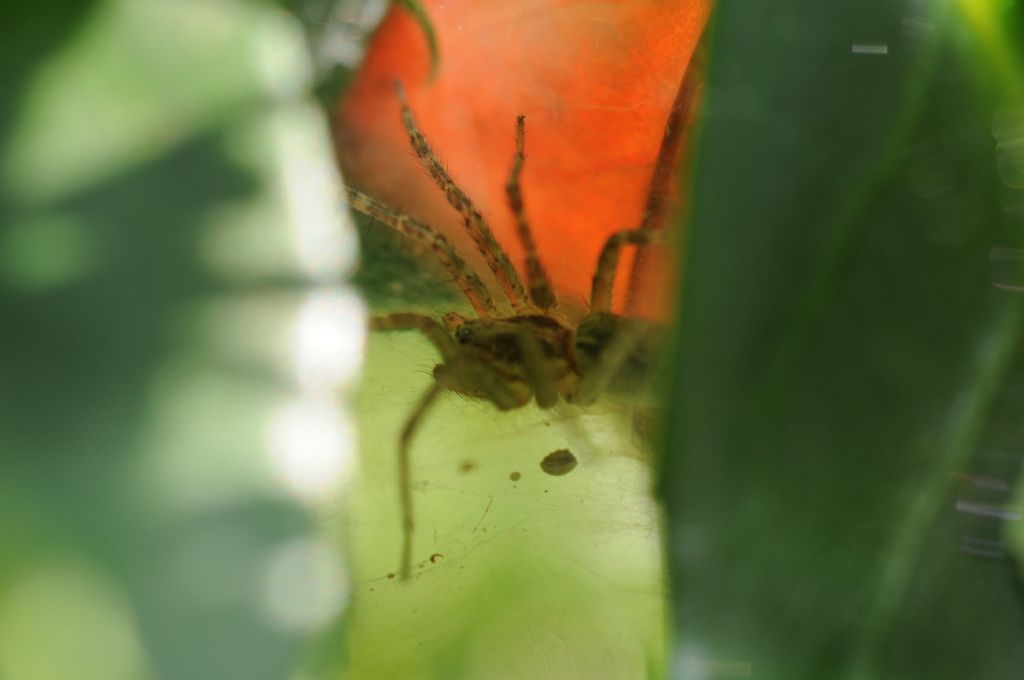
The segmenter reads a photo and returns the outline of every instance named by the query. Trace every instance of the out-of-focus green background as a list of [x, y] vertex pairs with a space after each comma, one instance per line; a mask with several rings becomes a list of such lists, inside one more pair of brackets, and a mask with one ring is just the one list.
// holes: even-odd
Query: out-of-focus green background
[[348, 599], [340, 550], [322, 545], [317, 523], [333, 506], [353, 463], [352, 425], [342, 397], [358, 368], [363, 327], [359, 298], [338, 284], [355, 258], [355, 240], [341, 206], [326, 124], [309, 95], [313, 76], [301, 23], [273, 3], [107, 0], [72, 4], [44, 2], [8, 8], [0, 33], [0, 452], [0, 676], [6, 680], [154, 678], [283, 678], [297, 670], [309, 634], [335, 618]]
[[[0, 30], [0, 674], [0, 678], [564, 677], [795, 678], [1011, 678], [1024, 667], [1021, 502], [1024, 266], [1024, 7], [1019, 0], [847, 1], [719, 2], [710, 43], [710, 67], [694, 169], [681, 321], [672, 349], [675, 371], [666, 392], [662, 463], [651, 469], [629, 412], [611, 401], [586, 414], [526, 410], [496, 418], [486, 405], [449, 397], [433, 413], [417, 448], [418, 546], [441, 557], [418, 561], [413, 584], [396, 584], [397, 522], [392, 457], [402, 419], [428, 380], [434, 357], [416, 336], [376, 336], [363, 356], [363, 308], [444, 311], [456, 302], [392, 239], [363, 223], [365, 304], [345, 285], [357, 246], [338, 194], [323, 110], [341, 90], [384, 3], [98, 0], [69, 5], [46, 1], [16, 10]], [[567, 442], [582, 457], [579, 469], [558, 480], [539, 472], [540, 457]], [[665, 575], [651, 475], [666, 507]], [[367, 380], [348, 406], [360, 370]]]

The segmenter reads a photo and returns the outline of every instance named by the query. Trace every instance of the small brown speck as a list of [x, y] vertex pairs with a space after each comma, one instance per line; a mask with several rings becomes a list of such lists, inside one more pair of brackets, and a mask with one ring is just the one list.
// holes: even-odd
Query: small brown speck
[[509, 476], [510, 481], [519, 481], [521, 478], [521, 473], [517, 471], [513, 471]]
[[442, 554], [438, 553], [434, 553], [429, 558], [431, 563], [435, 563], [444, 557]]
[[460, 463], [458, 469], [460, 473], [467, 474], [474, 471], [478, 466], [476, 462], [471, 460], [467, 460]]
[[393, 573], [388, 573], [387, 576], [388, 579], [393, 579], [395, 578], [395, 574], [392, 572]]
[[577, 464], [577, 458], [567, 449], [560, 449], [550, 453], [541, 461], [540, 466], [543, 471], [549, 475], [558, 476], [567, 474], [573, 470]]

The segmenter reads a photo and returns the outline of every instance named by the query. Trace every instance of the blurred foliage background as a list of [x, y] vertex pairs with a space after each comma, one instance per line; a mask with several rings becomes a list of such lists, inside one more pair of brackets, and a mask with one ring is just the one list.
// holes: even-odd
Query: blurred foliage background
[[[0, 678], [195, 678], [536, 676], [634, 677], [667, 669], [678, 678], [1009, 678], [1023, 665], [1021, 437], [1024, 258], [1024, 8], [1018, 0], [980, 0], [718, 3], [693, 181], [689, 235], [658, 488], [665, 506], [674, 652], [665, 653], [656, 513], [646, 496], [647, 466], [631, 455], [589, 459], [556, 490], [535, 468], [540, 456], [569, 438], [577, 449], [636, 450], [626, 415], [609, 407], [586, 420], [544, 420], [529, 412], [499, 421], [474, 404], [452, 399], [434, 417], [423, 458], [447, 562], [404, 591], [391, 581], [396, 520], [386, 456], [415, 392], [403, 390], [432, 360], [413, 340], [372, 340], [358, 409], [364, 469], [350, 495], [341, 493], [354, 468], [352, 424], [343, 400], [361, 357], [362, 307], [340, 282], [351, 267], [356, 244], [338, 203], [323, 112], [341, 91], [384, 4], [311, 0], [272, 3], [100, 0], [73, 5], [41, 2], [14, 10], [0, 45], [0, 440]], [[408, 255], [369, 228], [362, 280], [374, 308], [442, 308], [452, 298], [415, 282], [398, 294], [380, 282], [423, 280]], [[493, 449], [475, 479], [455, 471], [482, 443]]]
[[329, 504], [352, 461], [349, 418], [335, 397], [352, 375], [363, 333], [360, 304], [336, 283], [354, 258], [355, 242], [341, 211], [326, 125], [307, 97], [311, 71], [299, 23], [271, 3], [110, 1], [20, 5], [0, 30], [4, 94], [0, 102], [0, 351], [0, 678], [282, 678], [297, 669], [307, 634], [337, 614], [345, 599], [341, 560], [318, 544], [307, 507]]

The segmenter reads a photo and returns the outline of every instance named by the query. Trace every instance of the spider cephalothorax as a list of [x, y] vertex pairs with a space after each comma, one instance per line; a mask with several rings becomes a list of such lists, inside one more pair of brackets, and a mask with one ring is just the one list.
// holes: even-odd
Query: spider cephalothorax
[[[572, 331], [555, 318], [538, 314], [528, 314], [518, 316], [464, 320], [454, 329], [453, 336], [466, 360], [494, 374], [497, 379], [518, 388], [517, 393], [522, 398], [513, 404], [494, 402], [500, 408], [516, 407], [526, 404], [534, 396], [539, 406], [545, 408], [554, 404], [559, 396], [568, 397], [579, 380], [572, 352]], [[444, 386], [457, 392], [487, 399], [486, 394], [474, 393], [456, 382], [449, 382]]]
[[[621, 249], [626, 245], [645, 246], [660, 240], [661, 231], [652, 228], [649, 209], [639, 228], [619, 231], [607, 239], [594, 272], [589, 314], [571, 325], [550, 313], [558, 304], [530, 232], [518, 183], [524, 160], [525, 120], [521, 115], [516, 121], [516, 153], [506, 191], [525, 254], [526, 287], [479, 211], [448, 174], [421, 133], [399, 87], [403, 119], [413, 150], [431, 177], [463, 219], [464, 225], [494, 276], [512, 313], [500, 313], [488, 290], [447, 239], [430, 226], [395, 211], [353, 188], [346, 189], [351, 206], [421, 244], [448, 270], [479, 318], [468, 318], [450, 311], [439, 321], [430, 316], [414, 313], [397, 313], [373, 318], [371, 328], [378, 331], [417, 330], [435, 346], [442, 360], [433, 370], [434, 381], [403, 427], [399, 448], [399, 481], [403, 526], [401, 577], [408, 578], [411, 568], [413, 517], [409, 448], [418, 424], [438, 395], [447, 390], [489, 402], [502, 411], [521, 407], [533, 400], [542, 410], [564, 401], [586, 406], [606, 391], [630, 391], [648, 382], [656, 333], [652, 323], [610, 313], [611, 293]], [[674, 156], [672, 130], [689, 112], [677, 105], [671, 116], [652, 185]]]

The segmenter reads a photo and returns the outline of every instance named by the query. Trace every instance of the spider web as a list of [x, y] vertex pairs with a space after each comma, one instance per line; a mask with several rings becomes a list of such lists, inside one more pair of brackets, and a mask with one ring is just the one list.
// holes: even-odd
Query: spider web
[[[380, 334], [370, 339], [364, 386], [359, 402], [362, 471], [349, 502], [347, 536], [355, 602], [348, 623], [349, 674], [353, 677], [418, 676], [425, 656], [451, 664], [452, 677], [640, 677], [651, 659], [660, 656], [664, 617], [659, 531], [643, 447], [619, 406], [606, 400], [584, 413], [567, 408], [543, 411], [531, 406], [502, 414], [489, 404], [447, 393], [430, 412], [416, 437], [412, 450], [416, 522], [413, 575], [409, 582], [397, 581], [400, 518], [395, 477], [398, 434], [420, 395], [430, 384], [429, 370], [437, 360], [429, 346], [415, 334]], [[539, 468], [544, 456], [560, 447], [572, 450], [580, 462], [570, 474], [555, 478]]]

